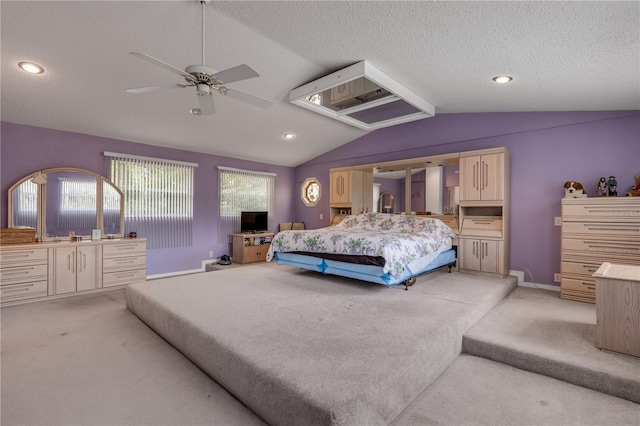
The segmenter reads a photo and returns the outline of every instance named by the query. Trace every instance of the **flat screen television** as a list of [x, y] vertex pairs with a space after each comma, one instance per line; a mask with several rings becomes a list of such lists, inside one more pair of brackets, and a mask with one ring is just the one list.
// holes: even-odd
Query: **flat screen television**
[[268, 212], [264, 211], [256, 212], [243, 211], [241, 214], [241, 233], [245, 233], [266, 232], [268, 229]]

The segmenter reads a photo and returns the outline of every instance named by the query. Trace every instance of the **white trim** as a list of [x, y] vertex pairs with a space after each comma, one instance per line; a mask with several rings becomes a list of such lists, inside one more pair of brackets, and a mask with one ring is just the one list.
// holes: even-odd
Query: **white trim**
[[169, 164], [175, 164], [188, 166], [193, 167], [198, 167], [197, 163], [186, 162], [175, 160], [171, 160], [152, 157], [141, 156], [126, 154], [108, 152], [104, 151], [104, 156], [109, 157], [123, 158], [130, 159], [136, 159], [140, 160], [161, 162]]
[[247, 170], [234, 168], [223, 166], [217, 166], [218, 171], [219, 170], [234, 171], [232, 172], [246, 173], [259, 175], [276, 176], [277, 176], [276, 173]]
[[196, 269], [172, 272], [160, 274], [149, 275], [145, 278], [148, 280], [152, 280], [169, 277], [186, 275], [203, 272], [204, 268], [200, 269]]
[[517, 277], [517, 285], [520, 286], [524, 281], [524, 273], [523, 271], [515, 270], [510, 270], [509, 273], [510, 276], [514, 276]]
[[560, 286], [546, 284], [542, 284], [527, 282], [523, 282], [518, 284], [519, 287], [525, 287], [541, 289], [549, 290], [553, 291], [560, 292]]

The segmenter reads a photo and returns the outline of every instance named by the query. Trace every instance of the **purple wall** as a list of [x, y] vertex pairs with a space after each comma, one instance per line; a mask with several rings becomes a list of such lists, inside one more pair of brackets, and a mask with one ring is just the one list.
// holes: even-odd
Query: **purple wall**
[[56, 167], [78, 167], [107, 176], [107, 163], [102, 152], [107, 151], [197, 163], [194, 186], [194, 227], [193, 246], [175, 249], [157, 249], [148, 251], [148, 275], [202, 268], [202, 260], [209, 258], [209, 251], [213, 251], [215, 257], [231, 253], [230, 244], [218, 243], [218, 188], [217, 165], [257, 171], [273, 172], [277, 174], [275, 184], [276, 194], [273, 231], [277, 231], [277, 223], [293, 221], [294, 203], [294, 169], [290, 168], [211, 155], [73, 133], [6, 123], [1, 124], [0, 166], [1, 198], [1, 227], [7, 227], [7, 189], [17, 180], [34, 171]]
[[[295, 180], [299, 185], [306, 177], [315, 176], [326, 188], [324, 194], [328, 194], [329, 168], [356, 165], [496, 147], [507, 147], [511, 154], [511, 269], [526, 271], [525, 281], [553, 285], [553, 274], [560, 271], [560, 228], [553, 225], [555, 216], [561, 216], [560, 200], [563, 196], [563, 183], [568, 180], [579, 180], [592, 195], [600, 176], [617, 176], [620, 196], [634, 184], [634, 175], [640, 172], [640, 111], [604, 112], [493, 113], [477, 114], [445, 114], [426, 119], [375, 131], [297, 167]], [[296, 219], [306, 222], [307, 228], [327, 227], [329, 219], [329, 197], [324, 195], [316, 207], [306, 207], [301, 201], [296, 203]], [[324, 220], [318, 219], [322, 212]]]

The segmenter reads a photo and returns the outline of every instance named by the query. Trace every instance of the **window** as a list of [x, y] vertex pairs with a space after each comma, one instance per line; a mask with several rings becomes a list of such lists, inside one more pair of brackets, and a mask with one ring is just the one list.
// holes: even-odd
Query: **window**
[[321, 188], [320, 184], [316, 178], [307, 178], [302, 185], [301, 190], [301, 197], [306, 206], [315, 206], [320, 199], [321, 195]]
[[135, 231], [138, 236], [147, 238], [147, 245], [150, 249], [191, 246], [193, 241], [193, 190], [194, 172], [197, 164], [112, 153], [105, 153], [110, 159], [110, 177], [113, 183], [117, 185], [124, 194], [125, 224], [125, 235]]
[[219, 233], [219, 243], [229, 243], [229, 234], [240, 233], [240, 216], [242, 211], [267, 211], [270, 230], [274, 212], [274, 194], [275, 174], [271, 173], [249, 171], [218, 166], [219, 186], [219, 206], [220, 210]]

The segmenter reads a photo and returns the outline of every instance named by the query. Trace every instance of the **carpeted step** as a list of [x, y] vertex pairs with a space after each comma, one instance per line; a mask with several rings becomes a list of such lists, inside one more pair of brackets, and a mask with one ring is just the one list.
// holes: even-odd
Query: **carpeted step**
[[462, 352], [485, 358], [635, 402], [640, 404], [640, 358], [599, 350], [595, 345], [595, 333], [596, 321], [594, 305], [559, 298], [557, 292], [546, 290], [520, 287], [464, 334]]
[[637, 425], [640, 418], [640, 405], [632, 402], [561, 381], [481, 358], [462, 354], [441, 376], [402, 413], [393, 421], [392, 426], [439, 425]]
[[271, 424], [311, 425], [388, 424], [451, 364], [460, 353], [463, 333], [515, 287], [513, 279], [498, 279], [460, 274], [436, 273], [420, 277], [409, 291], [337, 277], [332, 277], [282, 266], [256, 265], [233, 270], [171, 278], [133, 285], [127, 288], [127, 307], [257, 414]]

